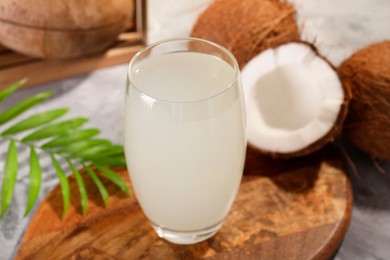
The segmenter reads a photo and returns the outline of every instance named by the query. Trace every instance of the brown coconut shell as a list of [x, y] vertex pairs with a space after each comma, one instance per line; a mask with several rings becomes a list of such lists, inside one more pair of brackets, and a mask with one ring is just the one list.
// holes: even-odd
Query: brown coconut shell
[[300, 39], [299, 31], [295, 19], [295, 8], [290, 4], [276, 0], [216, 0], [199, 17], [194, 27], [191, 36], [206, 39], [219, 44], [230, 50], [236, 58], [241, 68], [253, 57], [264, 50], [291, 41]]
[[[349, 86], [341, 81], [342, 86], [344, 95], [344, 99], [342, 103], [336, 120], [332, 128], [323, 136], [318, 140], [311, 144], [301, 149], [291, 153], [279, 153], [271, 151], [265, 150], [255, 146], [248, 141], [248, 146], [254, 150], [259, 152], [263, 154], [266, 154], [276, 159], [286, 159], [298, 157], [307, 155], [317, 151], [324, 147], [331, 142], [340, 134], [342, 130], [343, 124], [347, 116], [349, 108], [349, 103], [351, 99], [352, 95]], [[316, 47], [311, 43], [299, 40], [300, 41], [291, 41], [297, 43], [306, 45], [311, 48], [314, 53], [319, 57], [323, 59], [330, 67], [332, 69], [340, 76], [336, 68], [327, 58], [320, 54]], [[272, 49], [280, 47], [281, 46], [277, 46]]]
[[92, 54], [103, 50], [115, 41], [117, 35], [125, 29], [133, 15], [134, 5], [134, 1], [130, 0], [68, 0], [64, 1], [58, 0], [2, 0], [0, 3], [0, 43], [9, 48], [28, 55], [45, 58], [72, 58]]
[[350, 103], [349, 113], [344, 128], [343, 132], [347, 138], [355, 145], [362, 150], [375, 157], [386, 160], [390, 160], [390, 40], [369, 46], [355, 53], [340, 65], [339, 70], [343, 82], [351, 88], [353, 97]]

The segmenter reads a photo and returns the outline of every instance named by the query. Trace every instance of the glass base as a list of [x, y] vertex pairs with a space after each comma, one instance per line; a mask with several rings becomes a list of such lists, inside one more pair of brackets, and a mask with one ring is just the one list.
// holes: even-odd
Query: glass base
[[177, 231], [168, 229], [164, 227], [159, 226], [153, 223], [152, 225], [158, 236], [166, 240], [175, 244], [189, 245], [203, 241], [211, 237], [217, 233], [223, 224], [223, 220], [215, 225], [201, 230], [191, 231]]

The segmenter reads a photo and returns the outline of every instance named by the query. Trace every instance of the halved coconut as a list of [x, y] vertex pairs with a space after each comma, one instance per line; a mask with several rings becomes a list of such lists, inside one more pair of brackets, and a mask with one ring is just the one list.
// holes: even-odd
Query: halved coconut
[[308, 154], [320, 148], [332, 140], [339, 133], [347, 112], [347, 107], [350, 95], [341, 82], [336, 71], [330, 63], [318, 53], [312, 45], [302, 42], [294, 42], [285, 44], [273, 49], [269, 49], [252, 58], [242, 70], [242, 78], [247, 114], [247, 135], [249, 145], [262, 152], [268, 153], [276, 157], [292, 157]]

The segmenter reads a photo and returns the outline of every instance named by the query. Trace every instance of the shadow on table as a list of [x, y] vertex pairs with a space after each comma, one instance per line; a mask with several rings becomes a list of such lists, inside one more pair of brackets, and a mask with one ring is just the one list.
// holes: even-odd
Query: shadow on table
[[317, 179], [321, 164], [320, 161], [322, 152], [321, 154], [316, 153], [312, 155], [304, 157], [291, 159], [274, 159], [260, 153], [249, 147], [248, 146], [247, 151], [244, 172], [245, 175], [257, 175], [266, 176], [280, 188], [288, 192], [305, 194], [313, 188]]
[[355, 206], [359, 208], [366, 208], [370, 209], [390, 211], [390, 204], [389, 200], [390, 196], [390, 162], [382, 162], [377, 164], [386, 172], [383, 173], [376, 169], [372, 158], [363, 152], [354, 147], [353, 145], [346, 141], [343, 142], [346, 151], [353, 161], [358, 172], [354, 174], [349, 164], [349, 172], [351, 172], [351, 179], [353, 187]]

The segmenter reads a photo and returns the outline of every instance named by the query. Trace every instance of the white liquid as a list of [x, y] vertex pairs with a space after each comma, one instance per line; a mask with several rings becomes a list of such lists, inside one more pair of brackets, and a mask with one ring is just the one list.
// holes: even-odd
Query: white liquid
[[126, 97], [125, 126], [125, 143], [127, 163], [136, 195], [147, 217], [155, 224], [176, 231], [190, 231], [203, 229], [221, 222], [227, 215], [238, 189], [242, 174], [246, 145], [243, 112], [240, 92], [236, 86], [227, 89], [234, 78], [234, 69], [224, 61], [209, 55], [191, 52], [179, 52], [162, 55], [142, 64], [136, 71], [133, 81], [136, 86], [150, 96], [169, 101], [192, 101], [201, 100], [226, 90], [224, 93], [206, 102], [174, 103], [161, 102], [140, 94], [133, 86]]

